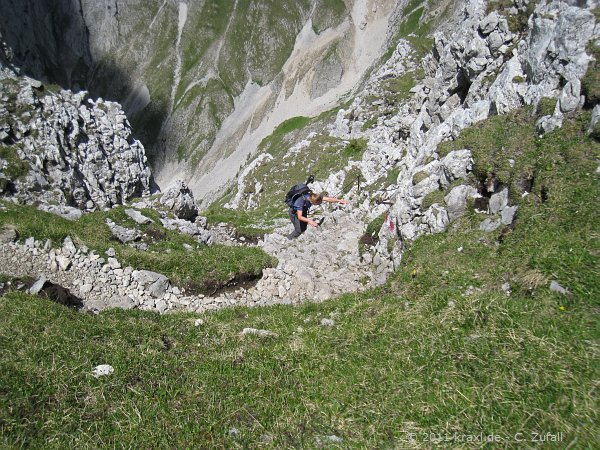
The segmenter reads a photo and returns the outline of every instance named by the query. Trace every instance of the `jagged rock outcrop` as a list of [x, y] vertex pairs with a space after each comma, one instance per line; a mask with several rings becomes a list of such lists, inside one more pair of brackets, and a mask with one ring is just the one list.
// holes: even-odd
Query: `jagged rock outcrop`
[[83, 210], [105, 209], [149, 193], [151, 175], [143, 147], [132, 135], [131, 127], [119, 104], [107, 101], [86, 99], [86, 92], [76, 94], [64, 90], [52, 92], [39, 82], [25, 77], [7, 77], [0, 80], [0, 97], [3, 103], [0, 109], [0, 138], [9, 158], [0, 162], [0, 178], [5, 179], [0, 185], [0, 194], [21, 203], [41, 202], [43, 209], [69, 216], [71, 212], [66, 207], [74, 207]]
[[165, 191], [160, 198], [160, 204], [173, 212], [178, 218], [186, 220], [193, 221], [198, 216], [198, 209], [195, 203], [193, 194], [186, 184], [181, 180], [176, 180], [174, 184]]
[[[590, 56], [586, 54], [586, 45], [591, 40], [600, 38], [600, 30], [592, 13], [587, 9], [559, 1], [544, 2], [538, 5], [529, 20], [530, 30], [523, 35], [510, 31], [506, 19], [495, 11], [485, 16], [485, 2], [478, 0], [468, 0], [454, 20], [461, 25], [453, 28], [451, 33], [436, 33], [433, 52], [421, 63], [426, 72], [424, 80], [412, 89], [412, 96], [395, 115], [389, 115], [373, 128], [363, 131], [363, 125], [372, 113], [364, 99], [379, 89], [380, 79], [375, 77], [362, 95], [356, 99], [347, 111], [340, 111], [331, 131], [332, 135], [345, 138], [358, 137], [368, 138], [368, 147], [359, 166], [367, 184], [378, 179], [393, 167], [400, 168], [396, 184], [386, 191], [391, 204], [390, 215], [398, 223], [396, 239], [414, 239], [424, 233], [441, 231], [459, 215], [467, 198], [476, 198], [478, 194], [465, 186], [447, 195], [447, 205], [433, 204], [426, 212], [419, 209], [423, 198], [429, 193], [447, 186], [452, 179], [464, 178], [471, 165], [461, 158], [451, 164], [457, 167], [449, 178], [446, 170], [439, 170], [447, 164], [436, 153], [438, 143], [457, 136], [461, 130], [494, 114], [503, 114], [525, 105], [535, 105], [544, 97], [558, 98], [554, 114], [540, 118], [538, 125], [540, 132], [546, 132], [561, 124], [563, 115], [583, 106], [580, 80], [586, 71]], [[505, 204], [502, 209], [491, 213], [501, 213], [501, 219], [487, 219], [484, 229], [512, 223], [516, 210]], [[405, 72], [409, 62], [391, 67], [391, 73], [398, 77]], [[340, 177], [336, 174], [323, 184], [324, 189], [334, 190]], [[528, 2], [521, 2], [513, 14], [525, 14]], [[389, 254], [383, 242], [376, 248], [384, 255]], [[385, 208], [379, 207], [368, 214], [373, 218]], [[410, 60], [410, 53], [403, 50], [401, 54]]]

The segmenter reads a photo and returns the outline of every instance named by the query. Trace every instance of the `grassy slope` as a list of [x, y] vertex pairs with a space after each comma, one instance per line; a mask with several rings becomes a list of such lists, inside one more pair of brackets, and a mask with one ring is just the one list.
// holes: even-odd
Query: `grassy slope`
[[[425, 438], [481, 433], [526, 440], [502, 444], [511, 448], [533, 447], [532, 433], [563, 432], [564, 440], [558, 447], [589, 448], [597, 445], [598, 402], [597, 398], [600, 290], [597, 277], [600, 258], [597, 159], [600, 155], [600, 145], [581, 133], [589, 114], [539, 141], [526, 114], [489, 120], [453, 145], [469, 145], [475, 153], [505, 148], [483, 164], [486, 169], [514, 156], [515, 167], [506, 171], [506, 180], [514, 179], [526, 165], [537, 174], [532, 194], [514, 199], [520, 206], [515, 229], [486, 234], [477, 228], [483, 217], [470, 212], [446, 233], [420, 238], [409, 247], [399, 270], [383, 288], [322, 303], [249, 310], [236, 308], [207, 315], [203, 327], [193, 327], [193, 315], [156, 316], [149, 313], [114, 311], [90, 317], [22, 295], [10, 295], [0, 300], [0, 427], [3, 445], [53, 446], [212, 447], [315, 447], [317, 440], [333, 434], [343, 439], [338, 447], [430, 447]], [[103, 363], [113, 364], [116, 373], [97, 380], [89, 374], [93, 366]], [[264, 328], [278, 333], [278, 337], [266, 338], [239, 335], [244, 327]], [[572, 293], [565, 297], [548, 290], [549, 280], [557, 280]], [[328, 329], [317, 324], [322, 317], [334, 317], [336, 325]], [[450, 447], [481, 447], [451, 440], [440, 443]], [[545, 184], [549, 199], [543, 203], [537, 195]], [[508, 297], [499, 286], [509, 282], [513, 293]], [[415, 443], [406, 442], [410, 432], [417, 432]]]

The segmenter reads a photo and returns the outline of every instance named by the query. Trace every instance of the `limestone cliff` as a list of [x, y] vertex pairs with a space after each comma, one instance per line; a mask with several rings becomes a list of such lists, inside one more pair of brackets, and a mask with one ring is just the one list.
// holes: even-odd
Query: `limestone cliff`
[[132, 135], [131, 127], [119, 104], [107, 101], [87, 99], [84, 91], [76, 95], [70, 91], [51, 89], [36, 80], [26, 77], [18, 77], [8, 66], [10, 55], [0, 51], [5, 62], [0, 62], [0, 152], [0, 195], [10, 198], [15, 202], [28, 204], [37, 203], [42, 209], [53, 210], [68, 216], [81, 214], [81, 210], [105, 209], [133, 198], [149, 193], [151, 176], [143, 146]]

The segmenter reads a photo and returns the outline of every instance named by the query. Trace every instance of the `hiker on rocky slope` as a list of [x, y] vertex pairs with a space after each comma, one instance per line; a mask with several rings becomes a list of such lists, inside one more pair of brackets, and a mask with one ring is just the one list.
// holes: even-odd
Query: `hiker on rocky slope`
[[285, 200], [289, 207], [290, 220], [294, 226], [294, 231], [288, 235], [288, 239], [292, 239], [296, 238], [306, 231], [308, 225], [316, 228], [321, 224], [308, 218], [308, 211], [312, 205], [319, 205], [324, 202], [347, 204], [347, 200], [330, 197], [314, 193], [305, 185], [301, 184], [293, 187], [288, 193]]

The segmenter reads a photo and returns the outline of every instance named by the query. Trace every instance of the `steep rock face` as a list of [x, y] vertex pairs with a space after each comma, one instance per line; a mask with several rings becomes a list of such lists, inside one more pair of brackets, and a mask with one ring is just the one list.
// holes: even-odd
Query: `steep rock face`
[[0, 5], [0, 31], [5, 41], [12, 50], [15, 65], [23, 68], [32, 78], [51, 81], [76, 90], [85, 88], [92, 64], [92, 60], [88, 45], [88, 36], [85, 23], [80, 13], [79, 2], [69, 1], [46, 2], [13, 0], [5, 0]]
[[48, 92], [40, 82], [24, 77], [8, 76], [0, 79], [0, 96], [2, 103], [0, 110], [0, 136], [2, 151], [0, 162], [0, 194], [22, 203], [42, 202], [46, 209], [58, 206], [69, 206], [84, 210], [110, 207], [149, 192], [151, 174], [141, 143], [133, 138], [129, 122], [118, 104], [101, 100], [86, 100], [86, 92], [75, 94], [69, 91]]
[[[559, 126], [562, 115], [583, 105], [580, 89], [580, 79], [585, 73], [590, 59], [585, 50], [587, 43], [600, 35], [593, 14], [588, 10], [557, 1], [545, 3], [538, 6], [529, 20], [531, 25], [530, 32], [522, 36], [512, 33], [508, 28], [506, 19], [495, 12], [485, 16], [484, 1], [470, 0], [456, 19], [461, 25], [452, 33], [436, 34], [433, 53], [422, 62], [426, 75], [422, 82], [412, 89], [413, 96], [401, 106], [398, 114], [388, 115], [385, 120], [366, 132], [361, 127], [371, 114], [364, 99], [372, 92], [376, 92], [379, 81], [376, 75], [371, 84], [349, 109], [340, 113], [331, 133], [342, 137], [363, 137], [369, 140], [360, 168], [368, 183], [376, 180], [394, 166], [400, 169], [392, 199], [395, 203], [393, 209], [394, 215], [402, 217], [400, 229], [402, 234], [412, 239], [428, 228], [418, 226], [419, 207], [422, 197], [440, 186], [440, 176], [435, 174], [436, 180], [431, 181], [431, 176], [437, 172], [431, 168], [437, 163], [437, 145], [444, 140], [454, 138], [465, 128], [494, 114], [503, 114], [524, 105], [536, 105], [542, 97], [559, 98], [553, 117]], [[422, 171], [430, 178], [429, 188], [423, 189], [423, 182], [414, 183], [414, 175]], [[395, 65], [403, 73], [404, 65]]]
[[123, 104], [156, 169], [158, 181], [166, 188], [172, 178], [183, 178], [198, 197], [210, 199], [230, 180], [260, 141], [285, 119], [298, 115], [314, 115], [335, 105], [340, 95], [354, 88], [369, 67], [380, 54], [387, 37], [389, 19], [404, 0], [355, 0], [351, 2], [312, 0], [285, 2], [170, 2], [159, 0], [110, 0], [73, 2], [65, 0], [50, 3], [6, 1], [0, 5], [0, 27], [15, 52], [15, 59], [29, 75], [75, 89], [81, 88]]

